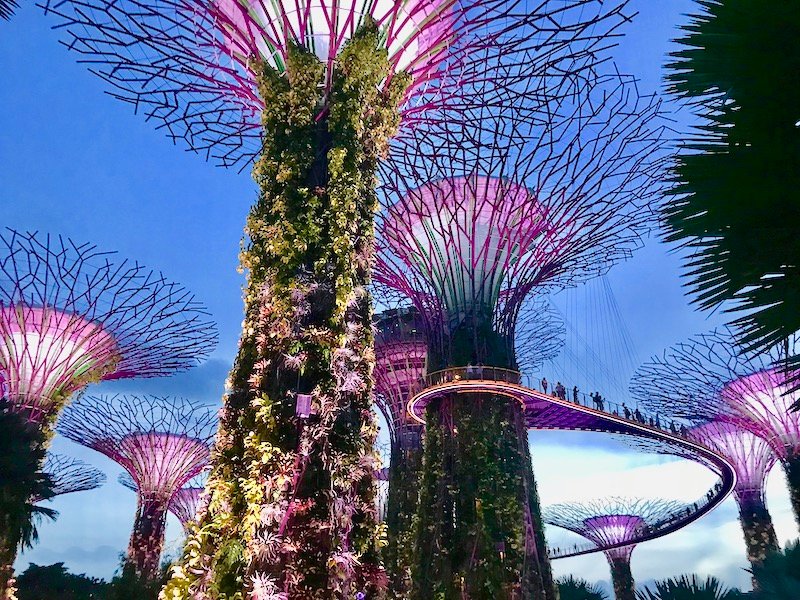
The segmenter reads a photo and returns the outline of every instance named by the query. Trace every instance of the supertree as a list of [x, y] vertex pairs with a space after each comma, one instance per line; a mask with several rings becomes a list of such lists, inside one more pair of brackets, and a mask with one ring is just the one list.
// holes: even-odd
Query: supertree
[[657, 410], [667, 406], [673, 414], [694, 421], [705, 420], [726, 421], [748, 430], [766, 441], [777, 456], [785, 472], [795, 516], [800, 525], [800, 414], [789, 409], [800, 397], [790, 382], [793, 376], [784, 369], [785, 356], [794, 352], [795, 341], [791, 340], [769, 354], [748, 353], [738, 346], [730, 330], [723, 328], [710, 333], [696, 336], [686, 342], [680, 343], [652, 358], [638, 369], [631, 383], [631, 392], [644, 405]]
[[[421, 445], [423, 426], [408, 415], [407, 405], [412, 396], [425, 387], [427, 347], [424, 324], [416, 307], [412, 306], [383, 311], [376, 318], [377, 331], [375, 341], [376, 363], [374, 373], [377, 403], [389, 426], [391, 442], [391, 455], [386, 520], [388, 528], [388, 542], [384, 556], [393, 591], [398, 595], [409, 588], [414, 545], [411, 524], [417, 507], [418, 479], [422, 456]], [[558, 353], [563, 345], [563, 324], [547, 302], [531, 298], [523, 303], [517, 328], [515, 344], [520, 363], [532, 370]]]
[[770, 471], [777, 461], [777, 457], [765, 440], [733, 423], [721, 421], [713, 421], [690, 428], [687, 433], [688, 437], [724, 456], [734, 466], [737, 477], [734, 493], [738, 508], [749, 560], [753, 566], [760, 565], [769, 553], [779, 551], [779, 546], [772, 520], [767, 508], [765, 492], [766, 479]]
[[[211, 497], [201, 537], [164, 593], [171, 598], [246, 593], [307, 598], [320, 590], [350, 596], [383, 580], [377, 557], [378, 526], [374, 512], [373, 447], [376, 426], [371, 407], [370, 373], [373, 363], [370, 296], [366, 291], [372, 255], [376, 165], [401, 125], [422, 125], [471, 107], [523, 100], [514, 86], [533, 73], [560, 81], [599, 59], [619, 25], [625, 21], [624, 0], [610, 4], [593, 0], [543, 1], [531, 7], [523, 0], [418, 0], [414, 2], [360, 3], [175, 0], [141, 1], [59, 0], [47, 3], [47, 11], [58, 14], [69, 44], [114, 88], [115, 95], [141, 107], [173, 137], [228, 164], [245, 166], [259, 154], [253, 173], [261, 192], [248, 220], [241, 267], [248, 272], [243, 333], [209, 485]], [[313, 399], [316, 415], [296, 410]]]
[[[97, 468], [93, 467], [78, 459], [59, 454], [48, 453], [42, 470], [49, 476], [51, 483], [50, 491], [53, 497], [65, 494], [95, 489], [101, 486], [106, 480], [105, 474]], [[35, 498], [34, 501], [41, 501], [43, 498]]]
[[[206, 311], [185, 288], [168, 280], [161, 274], [88, 244], [79, 244], [65, 238], [5, 229], [0, 232], [0, 392], [11, 410], [40, 432], [36, 445], [46, 446], [51, 434], [51, 426], [67, 399], [91, 382], [136, 377], [156, 377], [184, 370], [200, 363], [216, 345], [216, 328], [207, 319]], [[8, 541], [16, 536], [0, 527], [0, 553], [13, 561], [13, 545]], [[5, 587], [5, 575], [0, 575], [0, 595]], [[30, 496], [26, 493], [18, 498], [20, 503], [27, 503]]]
[[[168, 503], [167, 510], [173, 514], [181, 524], [186, 534], [190, 534], [190, 527], [195, 521], [201, 505], [202, 497], [205, 487], [205, 477], [198, 476], [194, 478], [188, 483], [176, 491]], [[118, 478], [119, 483], [130, 490], [138, 494], [138, 488], [136, 483], [129, 473], [127, 472], [121, 474]]]
[[[637, 245], [651, 213], [649, 206], [659, 194], [662, 168], [658, 101], [638, 96], [627, 78], [590, 73], [566, 95], [556, 94], [544, 110], [506, 113], [480, 110], [470, 117], [481, 127], [447, 124], [412, 134], [416, 150], [391, 162], [380, 191], [387, 210], [379, 217], [375, 281], [407, 297], [422, 317], [428, 343], [428, 384], [437, 384], [455, 367], [457, 376], [476, 379], [510, 378], [519, 383], [515, 341], [520, 306], [531, 293], [559, 289], [605, 271], [611, 264], [628, 256]], [[523, 597], [541, 597], [533, 590], [552, 589], [527, 441], [526, 421], [519, 399], [493, 392], [489, 381], [484, 388], [467, 393], [446, 392], [409, 405], [426, 424], [414, 574], [415, 598], [456, 597], [490, 587], [498, 598], [521, 592]]]
[[636, 544], [626, 544], [640, 536], [642, 532], [654, 527], [683, 511], [685, 507], [682, 503], [670, 500], [656, 499], [632, 499], [617, 497], [611, 497], [580, 503], [564, 503], [551, 506], [544, 509], [543, 518], [546, 523], [570, 530], [588, 539], [599, 547], [605, 548], [604, 553], [610, 565], [612, 582], [617, 600], [636, 600], [634, 581], [630, 564], [631, 556]]
[[112, 396], [85, 396], [67, 407], [57, 425], [59, 433], [72, 440], [103, 454], [123, 467], [135, 483], [138, 496], [138, 505], [126, 560], [142, 578], [157, 576], [164, 539], [166, 513], [175, 494], [190, 480], [201, 472], [208, 464], [210, 442], [217, 425], [216, 411], [202, 404], [179, 398], [150, 396], [116, 395]]

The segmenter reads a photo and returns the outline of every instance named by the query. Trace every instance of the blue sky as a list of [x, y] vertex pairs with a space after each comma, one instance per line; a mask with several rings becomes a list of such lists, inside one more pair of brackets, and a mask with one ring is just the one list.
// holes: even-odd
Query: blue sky
[[[28, 2], [11, 21], [0, 26], [0, 225], [61, 234], [120, 253], [161, 271], [193, 290], [220, 325], [220, 344], [209, 362], [194, 371], [168, 379], [104, 384], [91, 392], [146, 392], [182, 395], [219, 403], [224, 379], [234, 353], [241, 320], [241, 276], [235, 272], [242, 226], [256, 190], [248, 174], [216, 168], [174, 144], [128, 107], [105, 94], [105, 86], [60, 45], [48, 19]], [[707, 484], [702, 470], [656, 457], [638, 456], [597, 434], [533, 433], [531, 439], [543, 504], [617, 492], [693, 498], [703, 494]], [[62, 561], [75, 571], [106, 577], [112, 573], [126, 545], [135, 508], [135, 496], [115, 482], [120, 469], [103, 457], [58, 438], [54, 449], [77, 456], [105, 470], [110, 480], [101, 490], [59, 498], [52, 504], [62, 514], [56, 523], [42, 525], [40, 545], [21, 556], [18, 565]], [[618, 324], [629, 332], [634, 350], [615, 366], [614, 380], [627, 381], [632, 364], [675, 342], [720, 323], [719, 316], [694, 313], [682, 294], [678, 256], [652, 238], [629, 262], [615, 267], [607, 278], [622, 316]], [[736, 585], [749, 586], [743, 547], [732, 499], [709, 517], [667, 538], [643, 545], [633, 553], [633, 573], [640, 582], [687, 572], [713, 573]], [[631, 5], [641, 12], [625, 30], [627, 36], [614, 54], [623, 71], [639, 76], [643, 90], [657, 90], [662, 76], [661, 66], [677, 25], [693, 4], [688, 0], [634, 0]], [[797, 537], [781, 475], [776, 469], [769, 482], [769, 501], [781, 540]], [[572, 573], [596, 581], [608, 581], [608, 570], [602, 554], [554, 562], [557, 575]], [[588, 287], [564, 293], [554, 301], [566, 311], [590, 322], [597, 308], [597, 288]], [[181, 538], [179, 525], [170, 517], [167, 542], [177, 549]], [[582, 387], [604, 390], [611, 384], [599, 377]], [[547, 531], [554, 543], [570, 538], [568, 533]], [[605, 348], [596, 352], [612, 358], [614, 349]]]

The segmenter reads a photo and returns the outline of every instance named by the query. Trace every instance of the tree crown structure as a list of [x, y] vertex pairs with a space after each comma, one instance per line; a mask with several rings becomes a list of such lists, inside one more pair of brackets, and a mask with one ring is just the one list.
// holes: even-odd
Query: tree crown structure
[[735, 492], [738, 498], [743, 501], [753, 498], [763, 501], [766, 481], [768, 474], [777, 461], [777, 457], [766, 441], [734, 423], [722, 421], [712, 421], [688, 429], [686, 436], [723, 456], [733, 465], [737, 478]]
[[800, 451], [800, 413], [791, 411], [790, 407], [800, 396], [797, 392], [792, 392], [791, 374], [786, 373], [782, 367], [784, 348], [776, 348], [772, 354], [753, 354], [740, 350], [731, 331], [723, 328], [710, 333], [700, 335], [664, 351], [662, 355], [654, 357], [638, 369], [631, 383], [631, 392], [637, 400], [652, 410], [663, 412], [667, 409], [676, 415], [695, 421], [723, 419], [734, 423], [766, 440], [781, 460], [797, 455]]
[[38, 421], [53, 415], [64, 400], [91, 381], [160, 376], [188, 369], [202, 361], [214, 348], [217, 338], [216, 327], [208, 320], [206, 310], [188, 290], [159, 273], [88, 244], [78, 244], [68, 239], [7, 229], [0, 233], [0, 392], [19, 410], [26, 410], [31, 420]]
[[[547, 507], [543, 512], [543, 519], [546, 523], [567, 529], [588, 539], [599, 547], [608, 548], [605, 552], [611, 558], [629, 559], [637, 539], [649, 528], [653, 528], [685, 509], [685, 505], [676, 501], [660, 499], [635, 499], [619, 497], [610, 497], [584, 502], [564, 503]], [[630, 541], [631, 545], [619, 546]]]
[[67, 438], [100, 452], [116, 462], [127, 471], [141, 496], [168, 502], [176, 492], [208, 465], [210, 443], [216, 429], [216, 412], [208, 406], [187, 399], [152, 396], [116, 395], [112, 396], [89, 396], [81, 398], [66, 409], [57, 426], [58, 431]]
[[522, 302], [535, 289], [559, 289], [601, 273], [635, 249], [652, 216], [651, 207], [660, 195], [663, 158], [659, 151], [663, 137], [657, 100], [637, 96], [631, 80], [589, 72], [581, 84], [571, 85], [569, 94], [556, 94], [546, 108], [514, 111], [476, 110], [469, 119], [494, 132], [489, 136], [481, 129], [448, 124], [412, 133], [413, 143], [394, 143], [380, 190], [386, 210], [378, 220], [378, 254], [375, 281], [410, 299], [427, 321], [428, 330], [450, 333], [467, 323], [490, 328], [512, 340]]
[[[194, 522], [201, 504], [202, 497], [205, 487], [204, 485], [205, 477], [199, 476], [194, 478], [187, 484], [177, 490], [169, 501], [168, 510], [174, 514], [186, 531], [189, 523]], [[138, 494], [138, 488], [135, 482], [128, 472], [123, 472], [118, 478], [118, 482], [128, 489]]]
[[291, 49], [301, 48], [317, 56], [326, 69], [325, 86], [329, 89], [337, 57], [350, 38], [363, 26], [377, 26], [390, 69], [384, 85], [400, 74], [410, 79], [401, 108], [406, 126], [428, 121], [445, 105], [452, 109], [507, 101], [516, 84], [531, 73], [549, 73], [556, 78], [573, 71], [577, 63], [594, 63], [627, 18], [624, 0], [610, 3], [593, 0], [577, 0], [567, 3], [551, 0], [415, 0], [411, 2], [302, 0], [298, 2], [255, 0], [158, 0], [154, 2], [127, 0], [111, 3], [95, 0], [48, 0], [45, 10], [56, 15], [66, 34], [65, 44], [75, 51], [112, 87], [115, 96], [140, 108], [174, 139], [183, 139], [191, 149], [216, 156], [223, 164], [247, 163], [260, 151], [260, 114], [264, 106], [256, 84], [263, 68], [284, 74]]
[[42, 471], [49, 476], [52, 483], [52, 497], [70, 493], [93, 490], [101, 486], [106, 481], [106, 475], [98, 469], [80, 460], [62, 454], [48, 453]]

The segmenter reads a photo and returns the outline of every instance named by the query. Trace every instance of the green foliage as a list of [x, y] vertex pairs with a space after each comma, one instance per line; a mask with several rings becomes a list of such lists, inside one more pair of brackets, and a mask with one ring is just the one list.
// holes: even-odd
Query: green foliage
[[761, 565], [755, 566], [752, 573], [757, 584], [757, 589], [753, 595], [753, 600], [795, 600], [800, 598], [800, 540], [788, 543], [783, 552], [773, 553], [767, 556]]
[[[62, 563], [42, 566], [31, 563], [26, 570], [16, 578], [17, 594], [18, 600], [40, 600], [47, 599], [70, 600], [107, 600], [109, 584], [104, 581], [81, 574], [77, 575], [69, 573]], [[126, 598], [139, 598], [139, 596], [129, 596]]]
[[[696, 302], [708, 310], [730, 300], [734, 309], [746, 312], [734, 322], [742, 329], [741, 343], [763, 351], [800, 329], [800, 239], [795, 228], [800, 219], [800, 126], [800, 8], [796, 0], [771, 2], [767, 11], [762, 0], [703, 0], [701, 12], [682, 28], [686, 35], [678, 40], [682, 47], [668, 66], [669, 91], [695, 105], [705, 121], [685, 143], [674, 169], [675, 187], [664, 211], [667, 239], [684, 245], [693, 251], [686, 264], [690, 288]], [[791, 361], [799, 365], [797, 355]]]
[[560, 579], [557, 582], [560, 600], [608, 600], [608, 596], [596, 585], [591, 584], [585, 580], [576, 578], [571, 575]]
[[736, 589], [728, 590], [717, 578], [709, 577], [702, 581], [695, 575], [683, 575], [676, 579], [672, 578], [654, 583], [654, 589], [648, 588], [637, 591], [637, 600], [739, 600], [745, 597]]
[[[428, 409], [418, 511], [415, 521], [415, 562], [412, 570], [413, 590], [411, 597], [416, 600], [469, 598], [493, 600], [522, 597], [537, 599], [553, 597], [555, 590], [547, 561], [532, 563], [525, 546], [525, 508], [527, 503], [535, 530], [542, 531], [535, 487], [526, 438], [521, 432], [519, 404], [512, 400], [460, 394], [455, 397], [434, 401]], [[540, 552], [544, 554], [544, 541], [542, 536], [535, 540]], [[444, 419], [443, 415], [452, 416], [452, 424]]]
[[52, 480], [41, 470], [46, 454], [46, 437], [36, 425], [27, 422], [23, 415], [10, 411], [8, 403], [3, 398], [0, 402], [0, 485], [0, 592], [4, 589], [11, 574], [11, 566], [18, 550], [32, 545], [38, 538], [37, 524], [44, 518], [55, 519], [57, 512], [34, 503], [33, 498], [44, 499], [52, 498]]
[[[258, 87], [262, 100], [263, 148], [252, 174], [261, 192], [248, 217], [240, 263], [247, 276], [244, 325], [239, 350], [230, 378], [232, 393], [225, 399], [209, 482], [210, 502], [161, 596], [166, 599], [204, 598], [243, 600], [257, 584], [264, 594], [288, 588], [289, 598], [352, 597], [357, 590], [371, 593], [383, 583], [378, 553], [383, 531], [374, 514], [373, 447], [377, 427], [371, 405], [370, 375], [374, 362], [371, 327], [372, 307], [367, 288], [374, 249], [375, 175], [378, 161], [399, 123], [397, 107], [408, 81], [404, 75], [395, 76], [388, 88], [383, 84], [391, 69], [375, 23], [366, 22], [338, 55], [333, 73], [327, 75], [316, 55], [296, 46], [288, 52], [285, 74], [263, 66]], [[301, 421], [294, 412], [298, 393], [312, 395], [316, 415]], [[331, 76], [330, 97], [323, 97], [324, 78]]]
[[108, 585], [107, 595], [102, 597], [106, 600], [157, 600], [161, 587], [166, 583], [169, 573], [169, 563], [162, 565], [160, 576], [154, 579], [138, 576], [134, 567], [127, 562], [123, 562], [121, 569]]

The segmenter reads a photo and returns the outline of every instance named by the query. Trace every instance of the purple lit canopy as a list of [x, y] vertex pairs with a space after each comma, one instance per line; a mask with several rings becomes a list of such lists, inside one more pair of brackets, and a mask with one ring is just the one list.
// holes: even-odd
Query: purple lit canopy
[[651, 359], [638, 370], [631, 384], [631, 391], [641, 403], [656, 411], [668, 407], [676, 415], [692, 420], [723, 419], [749, 430], [766, 441], [781, 461], [800, 457], [800, 412], [790, 411], [791, 405], [800, 398], [800, 392], [790, 392], [789, 376], [782, 372], [782, 349], [776, 349], [772, 355], [751, 355], [738, 349], [734, 337], [728, 329], [721, 329], [708, 334], [699, 335], [684, 343], [680, 343]]
[[[201, 497], [204, 491], [204, 483], [205, 479], [202, 475], [192, 479], [188, 484], [183, 486], [174, 493], [168, 504], [168, 510], [173, 513], [183, 527], [187, 532], [189, 524], [195, 521], [195, 517], [201, 504]], [[120, 484], [134, 492], [138, 493], [138, 489], [136, 484], [129, 474], [126, 472], [120, 475], [118, 479]]]
[[535, 289], [559, 289], [601, 273], [635, 249], [652, 216], [650, 205], [658, 198], [663, 164], [660, 152], [662, 132], [657, 102], [637, 96], [631, 81], [619, 76], [607, 77], [587, 71], [585, 81], [567, 97], [556, 94], [546, 108], [527, 112], [475, 111], [470, 120], [483, 123], [492, 135], [477, 128], [446, 124], [413, 133], [413, 143], [394, 143], [391, 161], [385, 164], [381, 194], [386, 210], [378, 219], [378, 256], [375, 281], [410, 299], [427, 321], [430, 329], [452, 328], [469, 319], [492, 320], [494, 330], [513, 337], [518, 312], [525, 297]]
[[[546, 523], [567, 529], [588, 539], [599, 547], [608, 548], [605, 552], [609, 558], [629, 560], [635, 544], [635, 540], [648, 528], [654, 528], [685, 511], [685, 505], [676, 501], [656, 499], [630, 499], [618, 497], [610, 497], [581, 503], [564, 503], [547, 507], [543, 512], [543, 519]], [[625, 545], [627, 541], [634, 544]]]
[[406, 2], [375, 0], [369, 2], [314, 0], [268, 2], [264, 0], [120, 0], [111, 3], [99, 0], [48, 0], [45, 11], [56, 15], [67, 45], [113, 88], [113, 95], [142, 109], [148, 119], [154, 119], [174, 139], [183, 139], [191, 149], [215, 156], [224, 164], [248, 163], [259, 151], [261, 100], [258, 95], [255, 74], [264, 64], [282, 74], [290, 45], [296, 44], [317, 55], [326, 67], [328, 86], [338, 53], [358, 28], [369, 19], [378, 25], [391, 66], [390, 78], [402, 71], [413, 76], [401, 109], [405, 126], [437, 118], [432, 114], [445, 106], [454, 109], [506, 102], [518, 81], [534, 73], [562, 77], [578, 64], [595, 62], [616, 29], [630, 17], [623, 13], [624, 0], [604, 4], [595, 0], [556, 1], [500, 0], [413, 0]]
[[185, 288], [168, 280], [162, 275], [88, 244], [76, 244], [66, 238], [6, 230], [0, 233], [0, 392], [19, 410], [26, 410], [31, 420], [39, 421], [51, 415], [60, 403], [92, 381], [137, 377], [155, 377], [188, 369], [205, 359], [216, 344], [217, 334], [204, 309]]

